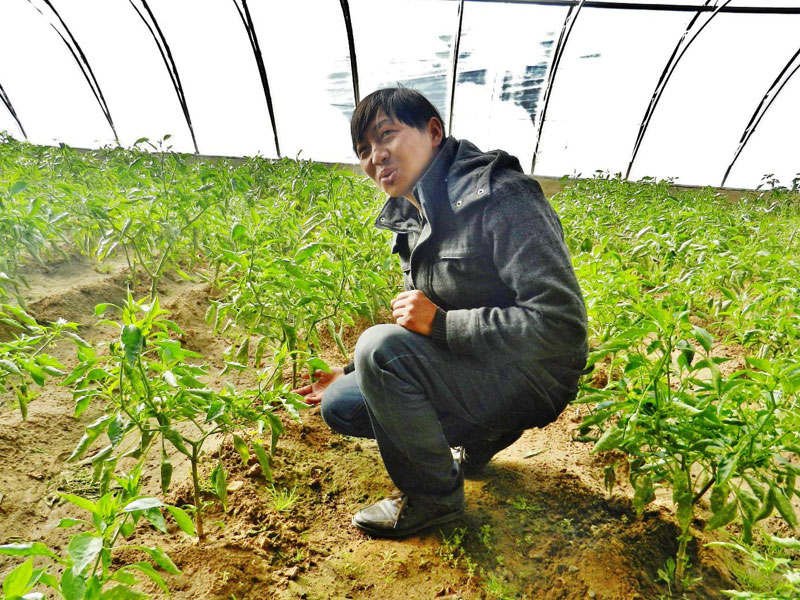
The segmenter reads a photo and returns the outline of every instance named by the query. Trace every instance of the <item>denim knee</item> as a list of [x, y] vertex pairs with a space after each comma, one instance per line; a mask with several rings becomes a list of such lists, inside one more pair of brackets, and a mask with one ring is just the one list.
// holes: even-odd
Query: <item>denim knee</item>
[[330, 428], [341, 434], [357, 437], [366, 437], [370, 438], [374, 436], [363, 397], [348, 381], [343, 379], [334, 382], [323, 394], [322, 401], [320, 405], [322, 419]]
[[407, 347], [407, 337], [414, 334], [401, 326], [393, 324], [380, 324], [368, 328], [359, 338], [356, 344], [354, 355], [356, 371], [362, 375], [366, 372], [373, 372], [382, 356], [394, 357], [398, 355], [403, 348]]

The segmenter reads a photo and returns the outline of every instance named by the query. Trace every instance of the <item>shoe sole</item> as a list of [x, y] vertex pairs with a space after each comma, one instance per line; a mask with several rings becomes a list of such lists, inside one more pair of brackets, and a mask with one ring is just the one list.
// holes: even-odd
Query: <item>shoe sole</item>
[[371, 536], [371, 537], [392, 538], [402, 538], [407, 537], [431, 527], [448, 523], [457, 519], [463, 515], [464, 511], [463, 508], [455, 512], [446, 514], [435, 518], [409, 529], [395, 529], [375, 528], [356, 523], [355, 516], [352, 520], [352, 525]]

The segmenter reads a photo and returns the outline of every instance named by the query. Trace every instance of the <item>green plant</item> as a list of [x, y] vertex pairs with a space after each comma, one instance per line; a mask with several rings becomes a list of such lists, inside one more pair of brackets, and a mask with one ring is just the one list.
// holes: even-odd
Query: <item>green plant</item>
[[[105, 433], [109, 443], [92, 457], [95, 478], [101, 482], [101, 490], [106, 490], [121, 457], [130, 456], [144, 461], [155, 444], [161, 453], [161, 483], [164, 493], [170, 487], [173, 469], [168, 448], [185, 455], [190, 460], [194, 495], [194, 511], [199, 538], [204, 538], [200, 472], [201, 454], [206, 441], [211, 435], [222, 434], [232, 439], [234, 447], [246, 464], [249, 460], [251, 447], [267, 478], [271, 480], [270, 458], [283, 426], [274, 411], [275, 396], [270, 389], [259, 388], [239, 394], [230, 383], [220, 393], [209, 388], [200, 380], [208, 373], [203, 367], [189, 362], [201, 356], [185, 349], [170, 334], [181, 335], [180, 327], [165, 317], [157, 298], [148, 304], [134, 300], [129, 292], [125, 305], [121, 308], [122, 322], [106, 320], [100, 322], [117, 327], [120, 337], [109, 345], [107, 354], [102, 356], [93, 348], [80, 348], [79, 363], [62, 384], [73, 386], [77, 417], [94, 399], [106, 402], [108, 413], [89, 425], [68, 461], [78, 460], [99, 436]], [[210, 474], [211, 489], [227, 510], [227, 474], [220, 459]], [[262, 439], [265, 430], [272, 433], [269, 452]], [[101, 315], [114, 305], [105, 304], [96, 306], [96, 315]], [[275, 370], [266, 379], [273, 380], [277, 375]]]
[[[766, 548], [760, 552], [752, 546], [729, 542], [715, 542], [710, 545], [724, 547], [734, 550], [744, 556], [746, 560], [762, 577], [761, 589], [739, 590], [722, 590], [726, 596], [747, 600], [793, 600], [800, 597], [800, 570], [797, 558], [800, 547], [800, 541], [795, 538], [783, 538], [772, 535], [766, 535]], [[789, 553], [794, 553], [793, 560]]]
[[272, 501], [273, 508], [278, 512], [283, 512], [287, 511], [299, 500], [299, 496], [297, 493], [297, 486], [295, 486], [290, 490], [284, 488], [284, 489], [277, 490], [273, 484], [269, 490]]
[[23, 420], [27, 419], [27, 405], [36, 395], [29, 385], [32, 383], [42, 386], [48, 376], [57, 377], [65, 375], [65, 367], [54, 357], [44, 352], [53, 342], [63, 337], [71, 339], [80, 346], [89, 346], [86, 342], [76, 334], [77, 324], [60, 320], [50, 325], [40, 324], [22, 308], [10, 305], [0, 304], [0, 322], [22, 333], [14, 333], [10, 340], [0, 341], [0, 393], [12, 392], [18, 404]]
[[[195, 535], [191, 520], [180, 508], [166, 505], [155, 498], [139, 495], [139, 468], [128, 474], [114, 477], [120, 487], [107, 493], [96, 502], [68, 494], [58, 494], [65, 500], [91, 513], [90, 519], [63, 519], [58, 527], [69, 528], [79, 526], [87, 530], [71, 536], [65, 553], [60, 556], [42, 543], [8, 544], [0, 546], [0, 554], [15, 556], [44, 557], [52, 561], [58, 570], [47, 567], [34, 569], [34, 558], [29, 559], [14, 569], [4, 580], [3, 591], [7, 600], [18, 598], [32, 600], [45, 597], [43, 593], [30, 591], [38, 585], [45, 585], [64, 600], [98, 600], [112, 598], [142, 598], [148, 596], [135, 589], [138, 582], [137, 574], [143, 575], [158, 585], [165, 594], [170, 594], [166, 584], [154, 565], [173, 575], [181, 572], [161, 548], [121, 543], [133, 535], [137, 525], [143, 519], [166, 534], [166, 526], [162, 509], [166, 509], [174, 518], [179, 528], [189, 535]], [[135, 550], [143, 554], [148, 559], [120, 566], [114, 560], [114, 554], [124, 549]], [[56, 574], [62, 570], [60, 578]]]
[[718, 368], [723, 359], [711, 356], [713, 340], [707, 331], [691, 323], [687, 312], [671, 313], [665, 308], [640, 307], [642, 321], [592, 352], [590, 364], [611, 355], [610, 370], [622, 369], [618, 379], [610, 381], [603, 390], [589, 389], [579, 402], [595, 404], [595, 411], [581, 423], [584, 431], [595, 425], [607, 426], [592, 452], [620, 449], [629, 456], [629, 478], [634, 490], [634, 506], [639, 514], [653, 498], [657, 483], [671, 486], [680, 532], [674, 575], [679, 590], [685, 576], [690, 528], [698, 502], [710, 491], [710, 507], [713, 514], [705, 527], [711, 531], [741, 517], [745, 540], [749, 540], [754, 523], [770, 515], [775, 508], [792, 527], [798, 523], [789, 499], [798, 492], [794, 481], [800, 470], [784, 459], [785, 452], [797, 452], [796, 435], [782, 419], [794, 410], [800, 385], [800, 363], [747, 358], [749, 368], [723, 377]]

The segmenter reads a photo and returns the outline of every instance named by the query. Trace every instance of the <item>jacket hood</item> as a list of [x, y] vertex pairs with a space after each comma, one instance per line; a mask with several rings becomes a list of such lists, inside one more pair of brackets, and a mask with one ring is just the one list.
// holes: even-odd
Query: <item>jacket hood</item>
[[487, 199], [491, 196], [491, 184], [493, 175], [497, 169], [508, 168], [522, 173], [523, 171], [518, 159], [502, 150], [495, 150], [483, 152], [470, 142], [465, 140], [458, 141], [453, 138], [448, 138], [447, 142], [453, 141], [457, 146], [455, 154], [446, 176], [447, 192], [454, 213], [476, 202]]

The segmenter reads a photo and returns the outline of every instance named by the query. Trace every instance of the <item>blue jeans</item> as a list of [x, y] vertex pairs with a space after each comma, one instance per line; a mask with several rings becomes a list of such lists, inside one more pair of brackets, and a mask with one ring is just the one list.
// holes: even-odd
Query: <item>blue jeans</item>
[[407, 494], [441, 504], [455, 506], [463, 504], [463, 477], [459, 465], [454, 462], [450, 447], [494, 439], [507, 432], [543, 425], [555, 419], [564, 406], [554, 406], [551, 390], [545, 389], [552, 379], [538, 367], [507, 357], [456, 355], [430, 338], [399, 326], [386, 324], [370, 327], [358, 340], [355, 351], [355, 371], [335, 381], [323, 394], [321, 409], [323, 418], [332, 429], [347, 435], [376, 439], [385, 467], [396, 486]]

